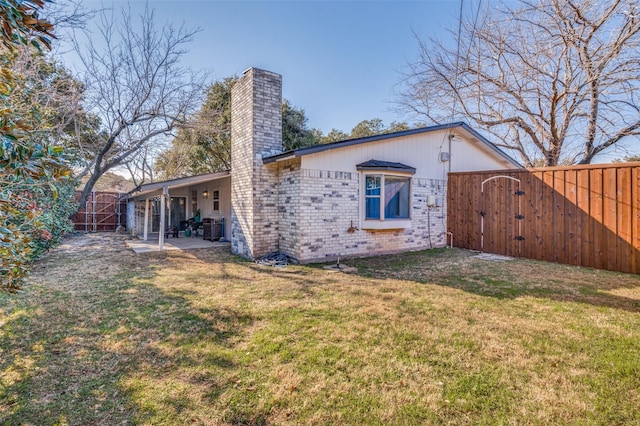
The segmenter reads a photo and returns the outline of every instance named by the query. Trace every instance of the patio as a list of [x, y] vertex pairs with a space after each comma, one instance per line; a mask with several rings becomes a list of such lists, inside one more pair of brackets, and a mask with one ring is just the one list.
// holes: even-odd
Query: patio
[[196, 248], [192, 247], [193, 243], [173, 242], [163, 234], [158, 238], [158, 230], [173, 228], [185, 229], [183, 222], [200, 217], [194, 222], [217, 221], [226, 220], [221, 231], [221, 235], [231, 235], [231, 224], [229, 219], [231, 215], [231, 180], [229, 171], [223, 171], [145, 184], [129, 195], [127, 206], [127, 229], [134, 229], [137, 235], [145, 237], [147, 242], [154, 241], [159, 246], [156, 251], [160, 251], [165, 244], [169, 244], [170, 248], [177, 247], [181, 249]]
[[140, 238], [126, 241], [125, 243], [127, 247], [136, 253], [155, 252], [165, 250], [183, 250], [198, 249], [230, 246], [230, 241], [214, 241], [204, 240], [201, 236], [195, 237], [184, 237], [184, 233], [180, 231], [180, 238], [175, 238], [171, 237], [164, 240], [164, 246], [161, 250], [159, 247], [158, 233], [149, 233], [146, 241]]

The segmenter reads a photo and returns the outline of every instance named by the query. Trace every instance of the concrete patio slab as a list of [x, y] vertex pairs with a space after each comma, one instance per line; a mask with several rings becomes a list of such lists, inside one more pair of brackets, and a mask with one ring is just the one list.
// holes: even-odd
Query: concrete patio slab
[[512, 257], [494, 254], [488, 253], [482, 253], [478, 255], [477, 254], [476, 258], [479, 259], [491, 261], [507, 261], [514, 260], [514, 258]]
[[[226, 241], [225, 242], [204, 240], [202, 237], [181, 237], [177, 238], [166, 238], [164, 244], [164, 250], [183, 250], [198, 249], [220, 247], [230, 247], [230, 242]], [[158, 245], [158, 233], [148, 234], [147, 242], [140, 238], [129, 240], [125, 242], [126, 246], [136, 253], [154, 252], [161, 251]]]

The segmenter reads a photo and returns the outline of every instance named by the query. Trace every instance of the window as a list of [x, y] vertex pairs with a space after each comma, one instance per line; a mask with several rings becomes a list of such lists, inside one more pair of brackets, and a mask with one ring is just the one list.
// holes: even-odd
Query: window
[[365, 175], [365, 220], [381, 220], [410, 219], [410, 177], [389, 175], [379, 174], [381, 175]]
[[415, 168], [402, 163], [373, 159], [356, 165], [356, 170], [362, 172], [364, 184], [362, 190], [364, 195], [361, 206], [360, 220], [362, 228], [377, 230], [411, 228], [411, 176], [417, 172]]
[[366, 196], [365, 219], [380, 219], [381, 177], [379, 176], [366, 176], [366, 191], [365, 198]]
[[198, 209], [198, 199], [197, 190], [192, 190], [191, 195], [191, 213], [194, 217], [195, 215], [195, 214]]
[[213, 208], [214, 212], [218, 212], [220, 209], [219, 202], [220, 204], [220, 194], [219, 190], [214, 190], [213, 193]]
[[390, 176], [384, 176], [385, 209], [384, 214], [384, 219], [409, 219], [410, 185], [410, 178], [406, 177]]

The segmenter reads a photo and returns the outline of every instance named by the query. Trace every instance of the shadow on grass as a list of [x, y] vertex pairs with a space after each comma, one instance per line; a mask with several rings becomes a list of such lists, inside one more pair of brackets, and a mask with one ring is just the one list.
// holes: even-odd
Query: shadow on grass
[[382, 279], [391, 278], [444, 286], [483, 296], [505, 299], [513, 299], [526, 296], [550, 299], [556, 301], [566, 301], [589, 304], [594, 306], [620, 309], [631, 312], [640, 312], [640, 299], [613, 293], [626, 289], [631, 291], [640, 288], [640, 276], [533, 260], [517, 259], [506, 261], [494, 261], [478, 259], [475, 252], [466, 250], [446, 248], [349, 260], [345, 262], [358, 268], [358, 275], [369, 278]]
[[[201, 393], [200, 400], [212, 402], [234, 384], [224, 378], [237, 368], [232, 340], [253, 323], [253, 318], [238, 311], [213, 307], [197, 308], [187, 298], [173, 292], [168, 294], [152, 284], [157, 275], [148, 269], [145, 261], [162, 262], [162, 258], [141, 260], [120, 249], [114, 249], [110, 260], [102, 248], [83, 246], [79, 258], [116, 263], [93, 272], [85, 260], [79, 267], [67, 252], [53, 253], [42, 260], [27, 291], [15, 297], [0, 296], [0, 424], [128, 424], [154, 422], [160, 417], [166, 423], [184, 423], [183, 412], [200, 401], [189, 393], [196, 388]], [[58, 282], [57, 276], [66, 276], [68, 281]], [[69, 274], [69, 267], [78, 269]]]
[[[188, 252], [199, 261], [211, 264], [220, 264], [221, 270], [217, 271], [220, 278], [237, 281], [253, 282], [260, 277], [267, 277], [270, 279], [280, 279], [294, 284], [303, 295], [310, 296], [315, 295], [317, 289], [332, 283], [336, 283], [340, 281], [338, 277], [334, 278], [325, 279], [320, 283], [312, 271], [306, 268], [289, 266], [283, 268], [261, 265], [231, 253], [229, 248], [225, 247], [212, 250], [195, 250]], [[245, 268], [242, 275], [230, 272], [224, 265], [230, 263], [239, 265]], [[252, 279], [247, 278], [247, 270], [252, 272], [258, 278]]]
[[[640, 298], [633, 298], [614, 293], [618, 289], [640, 289], [640, 276], [636, 275], [526, 259], [515, 259], [507, 261], [493, 261], [476, 258], [478, 253], [468, 250], [443, 248], [397, 254], [345, 260], [346, 264], [357, 267], [359, 276], [383, 280], [390, 278], [444, 286], [483, 296], [505, 299], [513, 299], [526, 296], [542, 298], [563, 302], [567, 301], [640, 313]], [[295, 281], [301, 291], [310, 296], [316, 293], [319, 284], [316, 278], [302, 270], [281, 269], [261, 266], [232, 254], [228, 248], [211, 250], [197, 250], [190, 252], [201, 262], [233, 262], [242, 264], [258, 273]], [[340, 277], [323, 281], [323, 285], [340, 282]], [[228, 279], [245, 279], [236, 275], [229, 275]], [[307, 265], [319, 269], [325, 264]]]
[[[0, 423], [15, 424], [268, 424], [288, 423], [363, 424], [486, 423], [527, 422], [527, 408], [517, 411], [531, 396], [519, 388], [534, 376], [558, 377], [555, 370], [538, 371], [562, 356], [579, 364], [568, 364], [565, 371], [575, 367], [595, 372], [564, 387], [569, 390], [580, 380], [593, 380], [590, 389], [615, 390], [615, 398], [604, 394], [602, 401], [616, 409], [617, 417], [606, 415], [599, 424], [623, 423], [632, 417], [637, 404], [625, 403], [623, 416], [617, 402], [637, 388], [637, 338], [612, 342], [611, 334], [593, 327], [578, 330], [590, 338], [580, 341], [567, 341], [564, 334], [544, 334], [559, 327], [552, 320], [542, 334], [538, 328], [509, 331], [510, 321], [498, 322], [508, 332], [485, 336], [466, 310], [470, 297], [444, 290], [443, 286], [497, 299], [482, 299], [497, 307], [495, 318], [509, 318], [515, 311], [504, 312], [500, 299], [528, 296], [584, 302], [589, 293], [627, 289], [633, 301], [639, 277], [526, 261], [497, 263], [479, 262], [470, 252], [441, 250], [346, 261], [360, 269], [360, 275], [331, 274], [308, 267], [265, 268], [239, 258], [222, 249], [135, 255], [126, 250], [85, 247], [78, 251], [55, 252], [43, 260], [29, 292], [12, 299], [0, 299], [0, 413]], [[526, 349], [530, 370], [496, 357], [504, 346]], [[461, 312], [442, 312], [430, 298], [437, 292], [445, 295], [440, 299], [455, 305], [462, 298]], [[389, 278], [422, 283], [422, 287], [394, 281]], [[596, 306], [614, 305], [612, 301], [597, 300]], [[414, 395], [431, 395], [429, 404]], [[486, 341], [507, 345], [485, 346]]]

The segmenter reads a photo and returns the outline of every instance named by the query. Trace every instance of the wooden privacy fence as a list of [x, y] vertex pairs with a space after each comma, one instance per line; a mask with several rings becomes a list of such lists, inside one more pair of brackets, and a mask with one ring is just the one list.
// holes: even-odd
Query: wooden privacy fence
[[456, 247], [478, 250], [486, 252], [625, 272], [640, 273], [640, 162], [615, 164], [463, 173], [450, 173], [448, 184], [447, 223]]
[[[126, 201], [120, 199], [120, 194], [116, 192], [92, 192], [86, 202], [84, 207], [71, 217], [75, 230], [92, 232], [101, 231], [115, 231], [119, 225], [125, 226], [126, 222]], [[76, 197], [80, 197], [80, 192], [76, 192]]]

